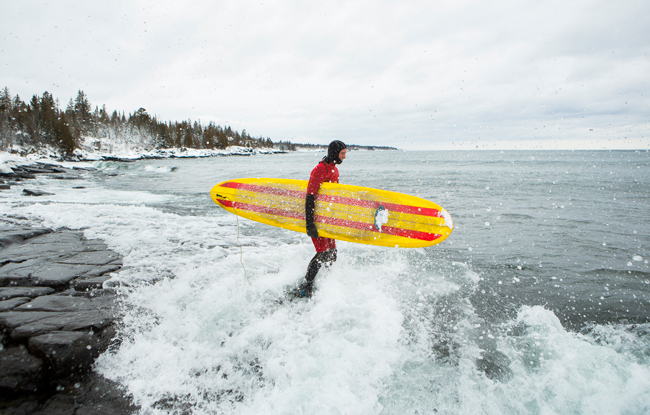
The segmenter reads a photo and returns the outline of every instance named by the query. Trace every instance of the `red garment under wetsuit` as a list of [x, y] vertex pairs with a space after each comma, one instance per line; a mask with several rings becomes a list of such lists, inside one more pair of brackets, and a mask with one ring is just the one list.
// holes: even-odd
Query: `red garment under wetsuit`
[[[322, 161], [312, 170], [306, 193], [314, 195], [317, 199], [318, 192], [323, 182], [339, 183], [339, 173], [335, 163], [329, 164]], [[335, 240], [329, 238], [320, 237], [316, 238], [311, 238], [317, 252], [322, 252], [336, 248]]]

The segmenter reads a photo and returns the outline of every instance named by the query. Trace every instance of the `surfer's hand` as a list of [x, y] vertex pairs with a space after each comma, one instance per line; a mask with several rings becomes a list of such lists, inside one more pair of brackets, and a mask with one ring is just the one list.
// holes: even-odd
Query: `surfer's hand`
[[312, 222], [313, 223], [308, 223], [306, 227], [307, 235], [311, 237], [312, 238], [317, 238], [319, 237], [317, 229], [314, 223]]

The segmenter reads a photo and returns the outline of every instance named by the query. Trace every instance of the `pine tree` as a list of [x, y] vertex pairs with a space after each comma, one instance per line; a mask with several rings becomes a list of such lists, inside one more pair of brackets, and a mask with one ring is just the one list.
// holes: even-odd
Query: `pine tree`
[[52, 96], [46, 90], [40, 100], [39, 106], [37, 127], [38, 127], [40, 136], [47, 142], [52, 143], [55, 139], [55, 127], [58, 117], [58, 109]]
[[116, 110], [114, 110], [111, 116], [110, 122], [115, 125], [116, 124], [119, 122], [119, 116]]
[[70, 123], [75, 121], [75, 112], [74, 103], [72, 99], [73, 98], [70, 98], [65, 111], [67, 119]]
[[67, 156], [71, 156], [76, 147], [76, 144], [67, 122], [66, 118], [65, 113], [61, 113], [59, 118], [56, 121], [54, 125], [54, 137], [55, 141], [59, 147], [65, 154]]
[[8, 88], [6, 86], [1, 93], [0, 91], [0, 149], [5, 149], [7, 145], [13, 144], [12, 139], [12, 127], [11, 123], [12, 101]]
[[114, 135], [117, 140], [132, 141], [134, 130], [138, 129], [136, 135], [146, 147], [163, 148], [167, 147], [206, 148], [225, 148], [231, 145], [244, 145], [250, 147], [273, 147], [271, 138], [252, 138], [245, 129], [240, 133], [228, 126], [224, 128], [211, 122], [207, 126], [203, 126], [200, 121], [161, 122], [155, 117], [151, 117], [144, 108], [138, 109], [133, 115], [129, 114], [128, 125], [125, 112], [113, 111], [111, 116], [104, 105], [96, 106], [93, 113], [86, 94], [79, 89], [76, 99], [70, 99], [64, 111], [60, 110], [59, 101], [46, 91], [41, 97], [35, 94], [27, 104], [17, 95], [13, 100], [6, 86], [0, 93], [0, 148], [4, 148], [15, 140], [20, 144], [49, 144], [58, 146], [67, 154], [72, 154], [82, 134], [93, 136], [99, 138]]
[[217, 133], [219, 141], [219, 147], [222, 149], [226, 149], [229, 145], [229, 139], [227, 133], [223, 129], [219, 128], [217, 131]]
[[151, 122], [151, 118], [145, 109], [141, 107], [130, 117], [129, 122], [136, 126], [139, 129], [149, 126]]
[[75, 123], [82, 133], [86, 133], [92, 129], [92, 120], [91, 105], [87, 97], [83, 91], [80, 89], [74, 103]]
[[7, 112], [11, 111], [12, 107], [12, 103], [11, 96], [7, 87], [5, 87], [0, 93], [0, 112]]

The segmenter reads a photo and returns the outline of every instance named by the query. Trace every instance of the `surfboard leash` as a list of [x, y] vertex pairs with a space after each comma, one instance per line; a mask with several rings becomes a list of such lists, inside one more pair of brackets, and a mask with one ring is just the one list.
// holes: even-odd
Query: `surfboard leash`
[[244, 273], [245, 278], [249, 284], [249, 285], [253, 286], [252, 285], [249, 279], [248, 279], [244, 264], [243, 263], [243, 250], [241, 244], [239, 240], [239, 232], [240, 234], [239, 225], [239, 215], [235, 215], [237, 219], [237, 242], [240, 248], [240, 262], [242, 266]]

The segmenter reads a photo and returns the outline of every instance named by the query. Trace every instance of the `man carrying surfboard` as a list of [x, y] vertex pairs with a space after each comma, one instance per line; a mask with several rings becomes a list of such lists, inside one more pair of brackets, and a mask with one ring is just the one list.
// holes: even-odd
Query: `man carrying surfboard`
[[312, 295], [314, 280], [322, 265], [329, 267], [337, 258], [336, 240], [319, 236], [318, 231], [314, 222], [315, 200], [321, 186], [325, 182], [338, 183], [339, 175], [337, 164], [341, 164], [346, 157], [347, 147], [342, 141], [336, 140], [330, 143], [328, 147], [328, 153], [311, 172], [305, 202], [305, 218], [307, 235], [311, 237], [316, 250], [316, 254], [309, 263], [305, 280], [293, 293], [298, 297], [309, 297]]

